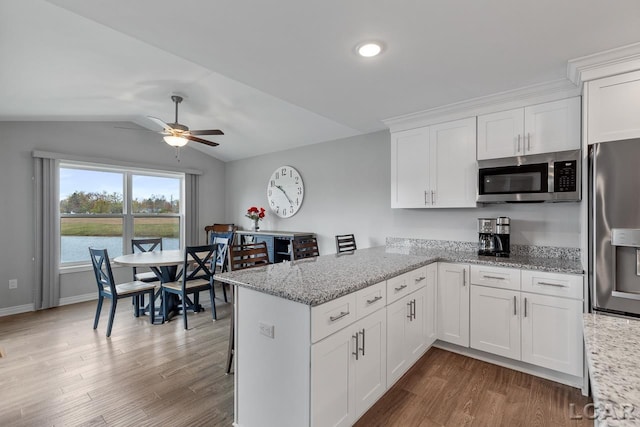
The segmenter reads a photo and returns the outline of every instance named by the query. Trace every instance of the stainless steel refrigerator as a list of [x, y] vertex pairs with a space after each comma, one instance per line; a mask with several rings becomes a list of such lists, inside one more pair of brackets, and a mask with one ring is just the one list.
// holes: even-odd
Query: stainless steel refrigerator
[[597, 310], [636, 316], [640, 316], [640, 139], [593, 144], [589, 150], [589, 275], [592, 307]]

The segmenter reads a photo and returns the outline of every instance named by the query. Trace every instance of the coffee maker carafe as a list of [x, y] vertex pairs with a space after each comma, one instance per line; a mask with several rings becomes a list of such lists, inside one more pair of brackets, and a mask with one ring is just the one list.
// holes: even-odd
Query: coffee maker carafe
[[510, 257], [510, 217], [498, 217], [496, 220], [495, 249], [495, 255], [498, 257]]
[[478, 255], [495, 256], [495, 240], [494, 238], [496, 230], [496, 219], [490, 218], [478, 218], [478, 231], [479, 235], [478, 246]]

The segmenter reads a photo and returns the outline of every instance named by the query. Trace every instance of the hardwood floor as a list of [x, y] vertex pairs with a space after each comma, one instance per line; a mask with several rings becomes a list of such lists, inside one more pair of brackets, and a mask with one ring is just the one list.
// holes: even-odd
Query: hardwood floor
[[[0, 358], [0, 426], [231, 426], [233, 419], [233, 375], [224, 375], [231, 304], [217, 303], [219, 321], [212, 322], [207, 297], [203, 299], [207, 312], [189, 314], [190, 331], [184, 331], [180, 317], [162, 325], [149, 325], [146, 315], [136, 319], [127, 300], [120, 300], [111, 338], [105, 337], [109, 301], [105, 305], [98, 329], [92, 330], [95, 302], [82, 303], [43, 311], [0, 318], [0, 346], [4, 351], [4, 357]], [[563, 426], [594, 425], [589, 420], [569, 420], [569, 404], [573, 402], [579, 411], [589, 401], [576, 389], [434, 348], [429, 351], [383, 398], [362, 417], [356, 426], [499, 426]]]
[[96, 302], [88, 302], [0, 318], [0, 346], [4, 351], [4, 357], [0, 358], [0, 426], [206, 426], [231, 425], [233, 421], [233, 399], [234, 375], [225, 375], [231, 305], [218, 300], [218, 321], [212, 322], [208, 298], [200, 298], [207, 311], [199, 313], [189, 313], [189, 331], [184, 330], [181, 316], [161, 325], [150, 325], [148, 316], [134, 317], [131, 303], [126, 299], [119, 301], [111, 338], [105, 337], [110, 301], [105, 301], [98, 329], [92, 330]]
[[[582, 408], [592, 400], [582, 396], [580, 390], [509, 369], [432, 347], [357, 423], [355, 427], [396, 426], [401, 427], [460, 426], [593, 426], [593, 421], [571, 419], [571, 414], [582, 414]], [[575, 411], [571, 411], [570, 403], [575, 404]]]

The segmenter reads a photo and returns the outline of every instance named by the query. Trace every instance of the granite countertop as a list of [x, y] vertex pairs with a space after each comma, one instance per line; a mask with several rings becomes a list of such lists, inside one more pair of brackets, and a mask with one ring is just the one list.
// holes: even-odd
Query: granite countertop
[[518, 256], [509, 258], [501, 258], [478, 256], [476, 252], [462, 251], [446, 251], [435, 249], [396, 247], [383, 247], [359, 249], [352, 253], [326, 255], [310, 259], [273, 264], [267, 266], [218, 274], [216, 280], [253, 289], [294, 301], [313, 306], [318, 305], [423, 266], [440, 261], [448, 262], [481, 264], [522, 269], [529, 269], [563, 273], [582, 274], [583, 270], [579, 261], [550, 258], [542, 258]]
[[[640, 424], [640, 320], [618, 317], [596, 313], [584, 313], [583, 318], [583, 326], [587, 360], [596, 414], [599, 426], [636, 426]], [[633, 418], [621, 419], [630, 408], [634, 410], [629, 415]]]

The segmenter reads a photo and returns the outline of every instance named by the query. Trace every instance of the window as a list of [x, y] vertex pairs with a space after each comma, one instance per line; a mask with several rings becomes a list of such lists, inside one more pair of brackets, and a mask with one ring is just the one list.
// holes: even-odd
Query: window
[[111, 258], [130, 252], [130, 242], [132, 238], [163, 237], [163, 249], [179, 249], [184, 227], [183, 197], [184, 191], [184, 174], [122, 169], [104, 166], [68, 163], [61, 163], [59, 172], [60, 216], [60, 256], [62, 265], [87, 264], [90, 260], [87, 247], [106, 247]]

